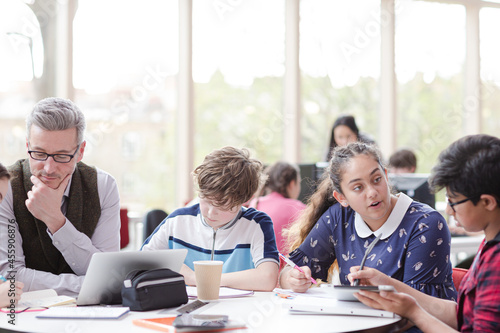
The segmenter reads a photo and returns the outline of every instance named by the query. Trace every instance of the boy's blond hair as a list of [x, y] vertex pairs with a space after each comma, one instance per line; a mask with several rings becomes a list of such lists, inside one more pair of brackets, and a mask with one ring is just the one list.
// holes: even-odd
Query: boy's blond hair
[[243, 204], [252, 198], [254, 194], [265, 180], [263, 173], [263, 166], [261, 162], [255, 159], [250, 158], [250, 153], [246, 148], [240, 149], [228, 146], [214, 151], [206, 156], [202, 164], [197, 167], [193, 172], [194, 182], [198, 185], [200, 198], [211, 200], [215, 206], [221, 207], [229, 209]]

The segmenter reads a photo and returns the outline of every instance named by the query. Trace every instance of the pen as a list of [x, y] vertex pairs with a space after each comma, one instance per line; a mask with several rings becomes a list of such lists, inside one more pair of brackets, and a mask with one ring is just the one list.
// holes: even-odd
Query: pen
[[[292, 261], [288, 258], [282, 254], [280, 252], [279, 254], [280, 258], [286, 263], [292, 267], [305, 274], [303, 270]], [[316, 280], [311, 277], [311, 279], [310, 277], [312, 283], [317, 284]]]
[[[375, 239], [368, 247], [363, 257], [361, 262], [360, 269], [358, 270], [362, 270], [364, 267], [364, 265], [369, 253], [371, 252], [375, 245], [380, 239], [382, 235], [382, 233], [380, 233]], [[360, 281], [359, 279], [355, 279], [353, 283], [353, 286], [358, 286]]]

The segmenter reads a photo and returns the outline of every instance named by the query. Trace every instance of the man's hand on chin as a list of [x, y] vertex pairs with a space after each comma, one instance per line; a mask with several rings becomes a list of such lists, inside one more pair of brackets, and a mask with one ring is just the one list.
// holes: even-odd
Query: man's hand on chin
[[71, 174], [68, 174], [56, 189], [51, 188], [45, 184], [37, 177], [32, 175], [31, 178], [33, 185], [32, 189], [28, 193], [28, 198], [26, 201], [26, 206], [33, 216], [46, 224], [50, 232], [53, 234], [59, 230], [64, 224], [66, 220], [65, 216], [61, 213], [61, 204], [63, 195], [71, 177]]

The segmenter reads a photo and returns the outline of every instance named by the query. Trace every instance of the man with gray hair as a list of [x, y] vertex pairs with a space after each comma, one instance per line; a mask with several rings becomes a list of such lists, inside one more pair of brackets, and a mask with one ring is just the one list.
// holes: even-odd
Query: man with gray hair
[[88, 166], [81, 162], [86, 146], [84, 135], [86, 125], [84, 115], [72, 101], [60, 98], [46, 98], [36, 104], [26, 121], [27, 138], [26, 143], [28, 158], [20, 160], [8, 168], [12, 176], [9, 190], [0, 207], [0, 271], [7, 272], [25, 285], [25, 291], [53, 288], [60, 294], [77, 296], [93, 253], [119, 250], [120, 207], [118, 190], [114, 177], [99, 169]]

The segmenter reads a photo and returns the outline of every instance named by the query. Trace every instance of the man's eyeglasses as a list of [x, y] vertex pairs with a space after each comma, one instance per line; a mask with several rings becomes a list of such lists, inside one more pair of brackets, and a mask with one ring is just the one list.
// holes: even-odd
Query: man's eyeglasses
[[55, 162], [60, 163], [69, 163], [73, 158], [76, 154], [80, 146], [80, 144], [79, 144], [76, 149], [74, 153], [72, 155], [68, 154], [49, 154], [44, 152], [34, 151], [29, 150], [28, 153], [32, 159], [39, 161], [45, 161], [50, 157], [52, 157]]
[[461, 204], [478, 197], [478, 195], [476, 195], [464, 199], [457, 202], [451, 202], [447, 196], [446, 199], [446, 200], [448, 204], [453, 211], [455, 214], [456, 212], [456, 211], [454, 207], [455, 206], [459, 204]]

